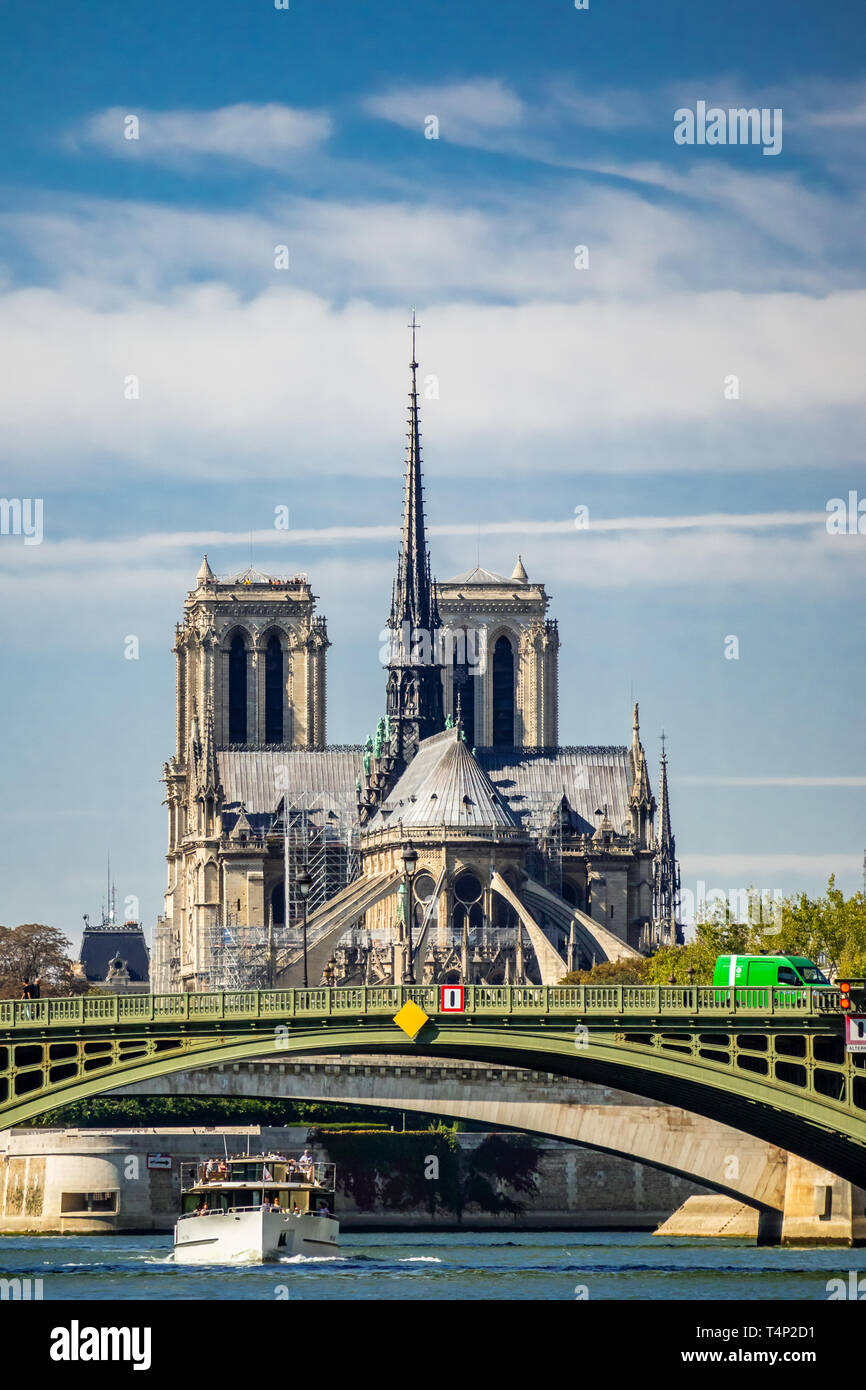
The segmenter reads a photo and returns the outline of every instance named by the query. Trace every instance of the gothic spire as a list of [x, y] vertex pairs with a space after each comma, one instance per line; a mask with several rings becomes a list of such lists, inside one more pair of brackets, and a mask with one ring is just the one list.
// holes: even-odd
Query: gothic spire
[[413, 310], [408, 442], [405, 473], [401, 543], [389, 617], [388, 673], [386, 690], [387, 742], [376, 755], [376, 767], [369, 770], [359, 800], [362, 822], [373, 813], [417, 752], [420, 742], [444, 729], [441, 635], [441, 623], [425, 531], [417, 389], [415, 339], [417, 324]]
[[664, 745], [666, 737], [662, 734], [662, 746], [660, 770], [659, 832], [658, 839], [660, 847], [674, 849], [675, 843], [671, 828], [667, 776], [667, 759]]
[[425, 528], [418, 401], [416, 375], [418, 366], [415, 349], [416, 318], [413, 310], [412, 329], [412, 356], [410, 364], [410, 379], [407, 445], [401, 542], [396, 581], [389, 626], [399, 628], [407, 621], [412, 629], [419, 629], [428, 633], [439, 624], [435, 590], [431, 575]]
[[634, 807], [649, 807], [654, 813], [655, 807], [650, 787], [645, 754], [640, 740], [639, 711], [638, 703], [636, 701], [633, 708], [633, 736], [631, 752], [633, 776], [630, 804]]
[[667, 761], [664, 744], [664, 734], [662, 734], [662, 745], [660, 779], [659, 826], [655, 849], [653, 883], [653, 914], [658, 937], [674, 945], [680, 939], [676, 919], [680, 895], [680, 872], [676, 857], [675, 839], [671, 829], [667, 773]]
[[639, 708], [636, 702], [633, 708], [633, 737], [631, 751], [633, 774], [630, 802], [632, 817], [632, 828], [640, 843], [649, 848], [652, 842], [652, 828], [651, 821], [656, 809], [656, 804], [651, 791], [645, 753], [640, 740]]
[[215, 576], [209, 564], [206, 553], [196, 578], [197, 588], [214, 582]]
[[201, 790], [206, 795], [218, 796], [221, 790], [216, 751], [212, 708], [208, 705], [205, 718], [205, 728], [200, 779]]

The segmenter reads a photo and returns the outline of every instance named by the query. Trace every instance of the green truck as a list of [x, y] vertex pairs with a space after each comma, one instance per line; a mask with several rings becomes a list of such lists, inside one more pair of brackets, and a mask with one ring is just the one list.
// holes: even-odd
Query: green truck
[[713, 979], [713, 986], [734, 987], [758, 986], [773, 987], [792, 987], [818, 989], [832, 988], [830, 982], [812, 960], [806, 957], [790, 955], [721, 955], [716, 960]]

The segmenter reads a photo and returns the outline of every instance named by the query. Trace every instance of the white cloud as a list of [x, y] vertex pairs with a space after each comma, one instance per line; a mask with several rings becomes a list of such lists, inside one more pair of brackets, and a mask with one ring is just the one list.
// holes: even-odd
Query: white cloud
[[[238, 531], [219, 530], [151, 532], [115, 540], [73, 539], [47, 540], [38, 553], [39, 565], [58, 566], [121, 562], [128, 566], [159, 555], [188, 549], [195, 553], [210, 550], [254, 546], [271, 550], [305, 546], [326, 547], [352, 542], [374, 544], [399, 540], [400, 526], [396, 524], [342, 526]], [[609, 532], [767, 530], [824, 526], [825, 513], [778, 513], [730, 514], [716, 513], [675, 516], [635, 516], [592, 519], [592, 535]], [[574, 518], [543, 520], [516, 517], [508, 520], [446, 523], [426, 526], [430, 538], [451, 538], [482, 535], [544, 536], [567, 535], [578, 545], [584, 545], [583, 539], [576, 539]], [[28, 564], [32, 551], [12, 538], [0, 546], [0, 565], [11, 564], [13, 568]], [[855, 552], [849, 547], [843, 553], [850, 555]]]
[[[216, 157], [266, 168], [281, 168], [296, 157], [325, 143], [332, 131], [332, 120], [326, 112], [298, 110], [276, 102], [259, 105], [243, 103], [211, 110], [160, 111], [114, 107], [87, 118], [65, 137], [71, 149], [93, 146], [118, 157], [137, 158], [170, 165], [196, 164]], [[137, 138], [127, 138], [130, 116], [138, 119]]]
[[[485, 78], [469, 79], [459, 84], [394, 88], [367, 98], [363, 105], [371, 114], [408, 128], [421, 129], [424, 112], [449, 114], [448, 135], [453, 141], [504, 155], [515, 155], [562, 167], [582, 167], [574, 152], [582, 131], [593, 130], [596, 147], [604, 146], [604, 138], [629, 130], [638, 137], [649, 134], [657, 147], [659, 137], [667, 138], [674, 168], [683, 161], [672, 140], [675, 110], [701, 99], [711, 106], [781, 108], [785, 126], [796, 131], [799, 146], [806, 140], [811, 154], [833, 161], [836, 152], [856, 149], [844, 137], [866, 125], [866, 86], [862, 78], [845, 81], [817, 78], [792, 80], [782, 84], [744, 84], [742, 78], [730, 73], [686, 77], [640, 88], [593, 87], [577, 77], [553, 77], [537, 84], [531, 98], [525, 98], [499, 80]], [[726, 166], [715, 151], [709, 152], [713, 170]], [[829, 144], [828, 131], [839, 137], [836, 145]]]
[[[439, 400], [422, 400], [427, 446], [435, 471], [500, 476], [540, 458], [547, 470], [573, 469], [578, 446], [583, 469], [598, 451], [608, 468], [786, 467], [815, 451], [814, 463], [829, 464], [854, 453], [864, 396], [860, 346], [866, 291], [811, 299], [801, 295], [680, 294], [639, 303], [588, 301], [580, 306], [539, 302], [496, 306], [453, 303], [435, 308], [423, 320], [421, 387], [430, 373], [439, 379]], [[45, 481], [122, 463], [139, 474], [234, 477], [252, 465], [257, 476], [303, 477], [311, 467], [331, 473], [390, 472], [403, 447], [405, 315], [358, 299], [339, 311], [318, 295], [274, 288], [245, 301], [225, 284], [183, 288], [157, 302], [134, 294], [102, 311], [53, 289], [18, 290], [0, 297], [6, 469], [37, 465]], [[741, 400], [724, 399], [724, 379], [733, 372], [741, 379]], [[124, 399], [124, 382], [137, 376], [141, 398]]]
[[439, 120], [439, 138], [467, 144], [483, 143], [492, 132], [510, 131], [520, 127], [524, 117], [524, 103], [510, 87], [495, 79], [477, 79], [469, 82], [415, 87], [406, 86], [368, 97], [363, 101], [364, 108], [371, 114], [411, 130], [416, 130], [423, 138], [425, 119], [432, 114]]
[[[428, 527], [440, 579], [451, 573], [450, 561], [465, 537], [509, 535], [531, 556], [533, 537], [542, 540], [545, 583], [559, 592], [630, 589], [639, 573], [645, 590], [677, 589], [694, 597], [695, 575], [700, 572], [703, 591], [715, 594], [741, 585], [754, 592], [801, 591], [846, 593], [866, 579], [866, 546], [856, 537], [831, 537], [814, 514], [709, 515], [704, 516], [600, 518], [589, 532], [575, 531], [572, 520], [515, 519], [495, 522], [448, 522]], [[220, 575], [245, 569], [247, 546], [254, 543], [257, 567], [276, 576], [311, 572], [317, 587], [334, 558], [348, 543], [359, 549], [353, 588], [375, 604], [380, 596], [371, 586], [372, 574], [388, 573], [399, 535], [398, 525], [328, 526], [293, 530], [153, 532], [121, 539], [50, 538], [51, 504], [46, 510], [48, 536], [40, 547], [28, 547], [12, 536], [0, 541], [0, 573], [25, 585], [31, 597], [57, 595], [57, 580], [63, 578], [63, 596], [77, 603], [99, 576], [99, 590], [125, 597], [184, 590], [191, 585], [203, 551]], [[690, 785], [761, 786], [866, 786], [866, 778], [713, 777], [700, 775], [680, 778]], [[179, 553], [188, 555], [185, 570], [178, 561]]]

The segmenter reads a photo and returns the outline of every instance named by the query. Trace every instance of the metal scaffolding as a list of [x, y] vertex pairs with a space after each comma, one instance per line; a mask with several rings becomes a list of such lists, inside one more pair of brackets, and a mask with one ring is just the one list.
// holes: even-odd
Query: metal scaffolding
[[[360, 875], [359, 831], [355, 799], [302, 790], [290, 800], [282, 799], [275, 812], [266, 838], [273, 848], [280, 848], [285, 889], [286, 921], [274, 921], [271, 908], [265, 923], [246, 925], [239, 923], [236, 914], [228, 913], [207, 931], [207, 957], [209, 964], [199, 987], [212, 990], [237, 990], [265, 988], [273, 981], [273, 962], [302, 943], [303, 901], [296, 885], [299, 870], [305, 865], [312, 880], [307, 906], [309, 916]], [[367, 944], [366, 934], [354, 928], [348, 938], [352, 945]]]
[[288, 941], [286, 929], [260, 925], [250, 926], [229, 923], [211, 927], [208, 940], [209, 978], [204, 987], [211, 990], [238, 990], [267, 988], [271, 980], [271, 962], [273, 953]]

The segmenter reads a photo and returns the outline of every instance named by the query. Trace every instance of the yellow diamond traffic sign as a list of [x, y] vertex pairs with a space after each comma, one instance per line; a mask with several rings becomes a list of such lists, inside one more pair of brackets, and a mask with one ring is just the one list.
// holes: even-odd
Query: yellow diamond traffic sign
[[413, 1040], [429, 1018], [423, 1009], [410, 1000], [402, 1007], [394, 1017], [393, 1021]]

